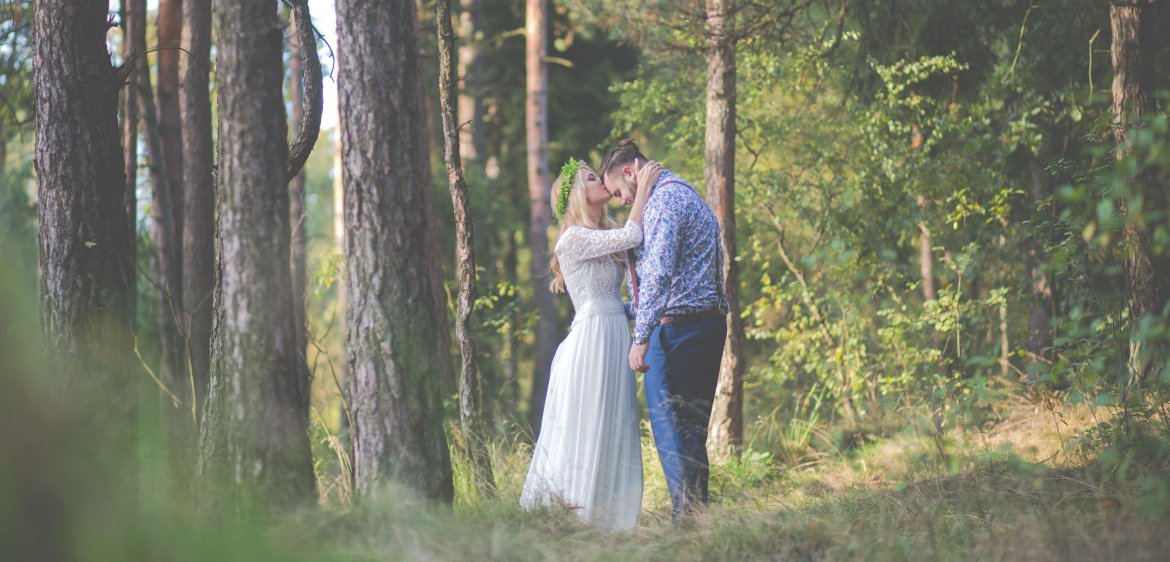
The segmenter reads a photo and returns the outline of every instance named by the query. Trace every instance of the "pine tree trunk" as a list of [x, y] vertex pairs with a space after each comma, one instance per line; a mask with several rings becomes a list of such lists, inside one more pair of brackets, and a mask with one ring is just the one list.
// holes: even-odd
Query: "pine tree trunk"
[[708, 200], [720, 223], [725, 289], [729, 307], [727, 336], [710, 423], [709, 447], [716, 459], [737, 456], [743, 441], [743, 365], [741, 361], [744, 333], [738, 299], [738, 267], [736, 262], [734, 165], [735, 160], [736, 84], [735, 44], [730, 35], [731, 0], [707, 0], [707, 115], [705, 145], [705, 183]]
[[130, 315], [135, 265], [127, 243], [130, 237], [125, 201], [126, 181], [118, 118], [119, 93], [122, 83], [111, 64], [106, 42], [108, 3], [104, 0], [41, 0], [36, 3], [33, 27], [35, 130], [34, 166], [37, 175], [40, 320], [46, 346], [46, 370], [72, 409], [86, 422], [76, 442], [92, 448], [91, 467], [98, 474], [116, 475], [116, 481], [103, 481], [103, 492], [134, 505], [134, 471], [113, 467], [133, 463], [138, 380], [130, 362], [132, 348]]
[[[514, 306], [505, 336], [505, 345], [507, 358], [504, 370], [504, 396], [507, 406], [518, 405], [520, 397], [519, 378], [518, 339], [516, 335], [521, 319]], [[513, 280], [518, 280], [518, 269], [517, 256], [519, 243], [517, 239], [518, 233], [509, 231], [505, 240], [504, 269], [504, 279]]]
[[453, 206], [456, 231], [457, 276], [459, 283], [458, 306], [456, 320], [456, 334], [462, 358], [459, 386], [460, 426], [464, 449], [472, 466], [475, 484], [482, 497], [493, 497], [495, 493], [494, 479], [485, 440], [488, 436], [482, 421], [480, 374], [475, 355], [476, 345], [469, 325], [475, 299], [476, 279], [473, 227], [467, 186], [461, 162], [456, 100], [456, 50], [449, 0], [436, 0], [436, 15], [439, 55], [439, 85], [444, 147], [444, 156]]
[[[306, 302], [306, 278], [305, 188], [306, 182], [304, 170], [302, 169], [289, 181], [290, 217], [292, 231], [291, 262], [290, 266], [292, 279], [293, 310], [297, 333], [297, 342], [296, 347], [298, 355], [305, 356], [307, 349]], [[289, 72], [291, 76], [290, 92], [292, 112], [291, 122], [297, 127], [304, 117], [303, 100], [304, 102], [300, 40], [296, 32], [294, 22], [289, 41], [290, 54], [289, 61]], [[308, 48], [316, 48], [314, 43]]]
[[[1152, 248], [1154, 229], [1144, 218], [1167, 210], [1165, 188], [1147, 174], [1140, 174], [1129, 191], [1143, 199], [1142, 217], [1129, 213], [1127, 198], [1120, 198], [1119, 210], [1123, 218], [1124, 266], [1130, 299], [1129, 310], [1133, 336], [1130, 343], [1129, 360], [1131, 381], [1140, 385], [1148, 380], [1158, 364], [1154, 356], [1162, 350], [1147, 349], [1137, 331], [1141, 319], [1148, 315], [1161, 315], [1170, 294], [1170, 256], [1156, 255]], [[1157, 110], [1154, 92], [1154, 20], [1158, 14], [1158, 7], [1148, 0], [1110, 5], [1110, 15], [1112, 32], [1113, 100], [1115, 153], [1118, 160], [1127, 158], [1127, 137], [1130, 126], [1141, 123], [1145, 116]]]
[[[344, 185], [342, 179], [341, 136], [339, 129], [334, 143], [333, 172], [333, 229], [334, 253], [341, 265], [336, 281], [336, 296], [335, 309], [337, 317], [336, 328], [337, 332], [344, 335], [348, 333], [347, 310], [348, 310], [345, 274], [347, 267], [345, 263], [346, 244], [344, 202]], [[348, 436], [351, 425], [348, 365], [343, 361], [336, 364], [339, 390], [341, 395], [340, 416], [344, 433]]]
[[202, 432], [200, 472], [204, 480], [205, 501], [220, 501], [240, 512], [280, 512], [291, 507], [311, 505], [315, 497], [307, 412], [308, 381], [298, 363], [289, 266], [290, 233], [287, 182], [287, 129], [283, 100], [282, 29], [275, 3], [246, 0], [220, 0], [214, 4], [217, 44], [218, 112], [220, 124], [218, 195], [219, 277], [213, 337], [210, 387]]
[[[145, 50], [145, 31], [146, 13], [145, 0], [122, 0], [122, 20], [123, 32], [122, 59], [124, 64], [134, 59], [130, 66], [129, 84], [123, 88], [123, 100], [122, 141], [126, 179], [125, 205], [130, 230], [128, 243], [130, 256], [137, 257], [137, 186], [139, 110], [138, 103], [138, 89], [135, 85], [136, 73], [146, 71], [145, 57], [134, 58]], [[135, 332], [136, 316], [136, 298], [132, 298], [130, 305], [131, 331]], [[130, 291], [131, 295], [137, 295], [137, 275], [132, 277]], [[5, 160], [0, 153], [0, 168]]]
[[529, 404], [529, 422], [534, 438], [539, 434], [550, 368], [560, 329], [554, 300], [547, 283], [547, 270], [549, 261], [548, 232], [551, 223], [550, 180], [547, 155], [548, 135], [548, 68], [544, 59], [547, 54], [547, 0], [526, 0], [526, 126], [530, 215], [529, 247], [531, 251], [530, 274], [536, 307], [539, 317], [536, 334], [532, 391]]
[[483, 129], [484, 106], [481, 94], [482, 64], [479, 58], [479, 50], [477, 33], [482, 26], [482, 13], [481, 0], [460, 0], [461, 11], [459, 15], [459, 36], [462, 40], [458, 49], [458, 75], [462, 78], [458, 99], [458, 116], [457, 125], [459, 129], [460, 154], [464, 160], [476, 163], [482, 162], [485, 149]]
[[184, 366], [188, 379], [191, 415], [197, 420], [205, 399], [208, 382], [214, 282], [214, 219], [215, 197], [213, 181], [214, 163], [209, 86], [211, 25], [211, 0], [184, 0], [182, 45], [187, 52], [180, 59], [179, 68], [182, 87], [179, 94], [183, 151], [183, 210], [182, 255], [184, 332], [187, 336], [187, 362]]
[[183, 153], [179, 99], [179, 63], [182, 53], [178, 49], [181, 45], [181, 32], [183, 23], [182, 0], [159, 0], [157, 30], [158, 36], [157, 69], [158, 133], [162, 151], [161, 158], [169, 192], [156, 200], [155, 220], [165, 223], [165, 232], [159, 232], [158, 244], [159, 274], [158, 282], [161, 287], [159, 315], [159, 330], [162, 348], [161, 378], [173, 390], [188, 388], [189, 382], [184, 364], [184, 342], [186, 335], [183, 325], [182, 268], [183, 202]]
[[[1048, 260], [1045, 240], [1039, 237], [1033, 237], [1029, 243], [1028, 264], [1031, 278], [1032, 298], [1029, 311], [1029, 336], [1026, 343], [1028, 351], [1038, 357], [1045, 357], [1052, 342], [1052, 332], [1051, 319], [1055, 314], [1052, 280], [1043, 267]], [[1033, 202], [1037, 204], [1052, 195], [1051, 180], [1043, 167], [1039, 158], [1033, 158], [1030, 163], [1031, 191]], [[1029, 375], [1029, 382], [1035, 382], [1033, 376]]]
[[435, 305], [439, 284], [431, 239], [435, 226], [421, 88], [414, 2], [402, 0], [373, 3], [358, 0], [337, 1], [339, 29], [339, 89], [345, 205], [348, 315], [347, 350], [350, 368], [355, 492], [367, 498], [388, 480], [400, 482], [432, 498], [451, 501], [453, 490], [450, 458], [442, 423], [441, 380], [451, 379], [449, 349], [444, 343], [445, 319]]

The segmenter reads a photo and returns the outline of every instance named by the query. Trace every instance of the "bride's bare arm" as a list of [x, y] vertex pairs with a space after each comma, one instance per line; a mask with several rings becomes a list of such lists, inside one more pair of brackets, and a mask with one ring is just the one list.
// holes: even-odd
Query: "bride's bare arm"
[[641, 225], [643, 221], [643, 212], [655, 185], [664, 169], [662, 164], [652, 160], [641, 165], [636, 159], [634, 164], [638, 187], [628, 220]]

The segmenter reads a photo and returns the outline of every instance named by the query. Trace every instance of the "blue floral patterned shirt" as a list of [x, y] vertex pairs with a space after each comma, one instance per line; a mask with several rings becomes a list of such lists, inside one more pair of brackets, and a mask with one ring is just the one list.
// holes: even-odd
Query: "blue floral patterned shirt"
[[[728, 308], [723, 283], [723, 259], [718, 222], [712, 210], [693, 187], [668, 170], [664, 170], [643, 212], [643, 242], [634, 250], [639, 284], [639, 299], [632, 311], [635, 318], [634, 341], [640, 344], [647, 342], [652, 331], [664, 316], [692, 314], [717, 308], [725, 312]], [[627, 270], [627, 283], [633, 296], [633, 281]]]

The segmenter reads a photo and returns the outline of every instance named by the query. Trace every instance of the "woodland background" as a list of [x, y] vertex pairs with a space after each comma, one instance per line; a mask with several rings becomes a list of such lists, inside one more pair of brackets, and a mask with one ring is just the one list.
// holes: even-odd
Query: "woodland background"
[[[1170, 546], [1170, 433], [1167, 304], [1170, 294], [1170, 93], [1170, 9], [1160, 1], [872, 0], [440, 0], [247, 2], [240, 0], [5, 0], [0, 7], [0, 535], [3, 549], [21, 560], [506, 558], [511, 559], [1160, 559]], [[626, 137], [701, 189], [721, 220], [733, 311], [709, 446], [714, 456], [711, 512], [676, 531], [648, 426], [642, 427], [646, 490], [641, 528], [634, 536], [607, 537], [560, 511], [521, 513], [516, 503], [539, 422], [549, 362], [572, 317], [569, 300], [547, 292], [547, 251], [556, 234], [549, 205], [550, 169], [572, 156], [597, 164], [610, 145]]]

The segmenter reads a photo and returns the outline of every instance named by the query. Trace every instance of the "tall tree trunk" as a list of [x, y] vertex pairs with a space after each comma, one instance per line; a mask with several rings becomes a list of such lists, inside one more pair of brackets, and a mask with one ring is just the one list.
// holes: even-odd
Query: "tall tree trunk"
[[484, 106], [481, 93], [482, 63], [479, 58], [479, 47], [477, 33], [481, 27], [482, 14], [481, 0], [460, 0], [459, 36], [463, 39], [458, 49], [458, 76], [462, 78], [458, 99], [458, 118], [460, 153], [463, 159], [477, 163], [482, 161], [485, 148], [483, 129]]
[[[128, 242], [130, 256], [137, 257], [137, 186], [139, 110], [138, 103], [138, 89], [135, 85], [138, 72], [146, 72], [146, 56], [138, 56], [145, 52], [145, 34], [146, 12], [145, 0], [122, 0], [122, 18], [123, 32], [122, 55], [123, 64], [128, 64], [129, 84], [123, 89], [123, 100], [122, 141], [126, 179], [125, 203], [128, 223], [130, 228]], [[136, 320], [136, 298], [131, 298], [129, 316], [131, 320], [130, 329], [134, 333]], [[131, 278], [130, 295], [137, 295], [137, 275]], [[0, 154], [0, 167], [4, 159]], [[0, 134], [0, 141], [5, 139]]]
[[[924, 219], [918, 222], [919, 231], [920, 275], [924, 301], [930, 301], [937, 300], [937, 292], [933, 272], [934, 261], [933, 256], [931, 232]], [[926, 200], [924, 196], [918, 195], [918, 205], [920, 210], [926, 210]]]
[[130, 318], [134, 264], [127, 242], [130, 236], [125, 203], [126, 182], [118, 118], [120, 79], [112, 66], [106, 43], [108, 4], [105, 0], [41, 0], [36, 3], [33, 25], [35, 131], [34, 167], [37, 175], [40, 318], [46, 346], [47, 372], [55, 375], [54, 382], [86, 422], [77, 442], [92, 448], [92, 469], [118, 477], [117, 481], [103, 481], [102, 492], [132, 508], [134, 471], [114, 468], [134, 460], [134, 427], [137, 398], [134, 372], [129, 361], [132, 351]]
[[472, 219], [467, 187], [461, 162], [456, 100], [456, 50], [449, 0], [436, 0], [436, 10], [439, 56], [439, 87], [444, 146], [444, 158], [453, 205], [456, 236], [457, 275], [459, 286], [456, 332], [462, 359], [459, 384], [460, 426], [465, 451], [472, 465], [474, 481], [481, 496], [494, 497], [495, 489], [490, 460], [484, 440], [488, 437], [482, 421], [480, 375], [475, 355], [476, 345], [469, 325], [475, 299], [476, 273]]
[[[1153, 356], [1158, 350], [1146, 349], [1137, 331], [1141, 319], [1148, 315], [1161, 315], [1170, 292], [1170, 256], [1156, 255], [1152, 249], [1154, 226], [1146, 223], [1145, 216], [1166, 211], [1166, 189], [1146, 174], [1139, 174], [1129, 192], [1143, 199], [1143, 211], [1139, 217], [1129, 212], [1127, 197], [1120, 197], [1119, 209], [1123, 217], [1124, 266], [1130, 300], [1129, 309], [1132, 331], [1129, 360], [1131, 381], [1140, 385], [1148, 379], [1158, 363]], [[1115, 154], [1118, 160], [1126, 158], [1128, 129], [1156, 110], [1154, 91], [1154, 22], [1159, 9], [1151, 0], [1110, 4], [1112, 38], [1112, 63], [1114, 74], [1112, 85], [1114, 122]]]
[[[345, 264], [346, 246], [344, 202], [344, 184], [342, 180], [341, 133], [338, 129], [338, 135], [334, 142], [333, 181], [333, 230], [334, 252], [343, 276], [347, 268]], [[346, 362], [340, 362], [337, 366], [339, 391], [341, 395], [340, 414], [342, 425], [347, 435], [351, 426], [348, 366]], [[337, 316], [336, 331], [341, 334], [348, 334], [347, 309], [347, 281], [339, 276], [337, 280], [335, 309]]]
[[[1031, 279], [1032, 299], [1029, 310], [1029, 336], [1026, 343], [1028, 351], [1038, 357], [1045, 357], [1052, 342], [1051, 318], [1055, 315], [1052, 281], [1047, 273], [1043, 268], [1048, 259], [1046, 248], [1047, 241], [1039, 237], [1032, 237], [1029, 243], [1028, 263]], [[1052, 183], [1039, 157], [1033, 157], [1030, 163], [1031, 193], [1034, 204], [1038, 204], [1052, 194]], [[1035, 382], [1033, 375], [1029, 375], [1030, 382]]]
[[729, 307], [727, 336], [710, 423], [709, 444], [716, 459], [737, 456], [743, 441], [743, 380], [744, 366], [741, 360], [744, 332], [738, 299], [738, 267], [736, 262], [734, 165], [735, 161], [736, 82], [735, 43], [730, 36], [732, 7], [732, 0], [707, 0], [707, 83], [706, 87], [705, 182], [707, 198], [719, 221], [724, 258], [723, 269], [726, 295]]
[[529, 245], [531, 250], [530, 275], [539, 319], [537, 324], [532, 391], [529, 404], [529, 423], [535, 437], [539, 434], [550, 368], [560, 329], [554, 300], [546, 281], [546, 274], [549, 261], [548, 232], [551, 223], [550, 180], [547, 160], [548, 130], [548, 71], [545, 59], [547, 52], [547, 0], [526, 0], [526, 125], [530, 221]]
[[205, 492], [225, 492], [223, 499], [242, 512], [263, 511], [274, 513], [293, 506], [310, 505], [314, 498], [314, 479], [308, 434], [307, 383], [297, 358], [289, 263], [290, 230], [287, 184], [287, 129], [283, 100], [282, 29], [275, 3], [246, 0], [221, 0], [215, 3], [220, 144], [218, 224], [220, 259], [209, 395], [203, 426], [200, 471], [205, 480]]
[[[505, 337], [505, 344], [507, 360], [504, 370], [505, 404], [510, 406], [519, 404], [520, 394], [519, 381], [518, 339], [515, 335], [521, 319], [516, 307], [513, 307]], [[518, 262], [517, 258], [519, 242], [517, 240], [518, 232], [509, 231], [505, 240], [504, 267], [504, 279], [516, 281], [518, 278]]]
[[[290, 15], [292, 26], [292, 37], [293, 111], [296, 134], [290, 145], [286, 173], [290, 183], [292, 235], [292, 247], [290, 262], [298, 366], [304, 380], [311, 381], [312, 376], [307, 359], [306, 288], [305, 182], [303, 169], [319, 136], [323, 104], [321, 68], [316, 48], [316, 34], [313, 28], [307, 0], [293, 0]], [[303, 408], [308, 412], [309, 394], [305, 393]]]
[[172, 390], [189, 387], [189, 382], [184, 364], [184, 342], [186, 334], [183, 328], [182, 299], [183, 264], [182, 260], [183, 210], [183, 149], [181, 131], [181, 112], [179, 104], [179, 70], [181, 34], [183, 23], [182, 0], [159, 0], [157, 30], [158, 36], [157, 69], [158, 133], [162, 151], [163, 171], [170, 192], [155, 200], [155, 220], [165, 223], [166, 233], [159, 233], [168, 239], [158, 239], [160, 299], [159, 327], [162, 349], [161, 376]]
[[4, 175], [6, 169], [7, 149], [8, 136], [2, 119], [0, 119], [0, 178]]
[[180, 59], [179, 68], [182, 86], [179, 97], [182, 124], [181, 133], [184, 155], [182, 160], [183, 196], [182, 269], [183, 332], [186, 336], [187, 361], [184, 367], [188, 377], [191, 414], [196, 421], [205, 398], [209, 375], [210, 350], [214, 281], [214, 215], [215, 197], [212, 171], [214, 166], [209, 81], [211, 26], [211, 0], [184, 0], [182, 46], [187, 53]]
[[[291, 260], [290, 264], [293, 300], [293, 311], [297, 334], [296, 351], [301, 356], [305, 356], [307, 348], [306, 301], [306, 274], [305, 191], [306, 180], [304, 170], [300, 169], [292, 178], [289, 183], [291, 234]], [[289, 60], [289, 72], [291, 76], [290, 92], [292, 112], [291, 122], [297, 127], [305, 117], [301, 56], [302, 47], [295, 28], [296, 24], [289, 19], [293, 29], [289, 42], [290, 55]], [[307, 47], [315, 48], [315, 42]]]
[[164, 418], [169, 420], [169, 428], [174, 431], [173, 438], [180, 438], [184, 430], [182, 426], [188, 418], [181, 406], [187, 403], [185, 377], [179, 366], [181, 361], [178, 356], [181, 338], [179, 321], [182, 306], [181, 295], [176, 292], [181, 282], [181, 272], [178, 267], [181, 247], [180, 233], [176, 230], [173, 215], [169, 210], [179, 203], [171, 200], [170, 176], [161, 141], [159, 119], [149, 72], [143, 69], [138, 78], [140, 114], [142, 118], [152, 188], [151, 233], [155, 243], [155, 282], [159, 291], [158, 321], [161, 357], [161, 380], [169, 390], [160, 395]]
[[446, 333], [445, 319], [435, 305], [435, 295], [439, 288], [428, 232], [435, 228], [421, 87], [411, 79], [419, 76], [415, 5], [408, 0], [372, 3], [361, 0], [338, 0], [340, 86], [339, 90], [345, 199], [348, 317], [347, 347], [353, 420], [353, 468], [356, 493], [368, 497], [389, 478], [407, 485], [430, 497], [450, 501], [453, 493], [450, 457], [442, 425], [441, 381], [451, 378], [449, 351], [439, 336]]
[[[1006, 298], [998, 305], [999, 318], [1000, 342], [1000, 356], [1001, 376], [1006, 379], [1009, 374], [1011, 366], [1010, 361], [1010, 347], [1008, 313], [1008, 307]], [[1003, 233], [999, 235], [998, 242], [1001, 254], [1006, 256], [1005, 247], [1006, 249], [1007, 240]], [[1004, 286], [1008, 286], [1009, 280], [1005, 270], [1003, 280]], [[1005, 221], [1001, 224], [1002, 232], [1007, 230], [1008, 226]], [[977, 294], [973, 294], [973, 298], [978, 298]]]

